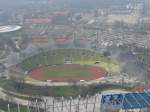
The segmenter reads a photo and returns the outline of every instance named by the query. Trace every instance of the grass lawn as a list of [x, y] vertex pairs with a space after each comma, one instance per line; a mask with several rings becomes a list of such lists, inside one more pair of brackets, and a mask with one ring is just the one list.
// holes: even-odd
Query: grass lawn
[[72, 66], [66, 65], [60, 65], [56, 66], [50, 66], [42, 68], [43, 75], [47, 77], [90, 77], [92, 75], [91, 70], [89, 66], [83, 66], [77, 65], [79, 66], [74, 66], [70, 65]]
[[[45, 86], [44, 87], [31, 85], [27, 84], [26, 85], [25, 83], [23, 88], [16, 88], [15, 84], [16, 85], [18, 85], [21, 83], [10, 81], [8, 81], [6, 85], [3, 87], [4, 89], [19, 93], [28, 95], [38, 97], [43, 96], [47, 96], [62, 97], [62, 96], [67, 98], [71, 96], [74, 98], [78, 96], [78, 95], [85, 96], [88, 94], [89, 95], [94, 95], [94, 94], [105, 90], [112, 89], [130, 89], [129, 92], [134, 86], [135, 85], [131, 85], [127, 84], [129, 85], [124, 84], [126, 85], [110, 84], [102, 84], [86, 86], [78, 86], [74, 85], [70, 86], [55, 86], [51, 87]], [[8, 109], [7, 108], [8, 101], [7, 103], [5, 103], [1, 101], [0, 102], [0, 109], [4, 110]], [[15, 106], [11, 105], [11, 109], [12, 108]]]

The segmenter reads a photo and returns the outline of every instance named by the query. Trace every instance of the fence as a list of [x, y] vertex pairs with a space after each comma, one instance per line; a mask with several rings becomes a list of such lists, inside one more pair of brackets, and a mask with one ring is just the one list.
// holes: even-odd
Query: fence
[[[78, 98], [74, 99], [71, 97], [67, 99], [63, 98], [64, 97], [58, 98], [44, 98], [44, 100], [42, 101], [38, 101], [36, 100], [28, 102], [28, 105], [25, 107], [23, 107], [27, 109], [23, 109], [27, 112], [99, 112], [100, 110], [100, 100], [99, 95], [96, 95], [91, 97], [87, 96], [86, 98], [83, 98], [79, 96]], [[16, 109], [18, 112], [22, 112], [22, 106], [21, 106], [18, 104], [16, 108], [18, 109]], [[13, 112], [10, 110], [12, 110], [9, 104], [8, 105], [8, 112]]]

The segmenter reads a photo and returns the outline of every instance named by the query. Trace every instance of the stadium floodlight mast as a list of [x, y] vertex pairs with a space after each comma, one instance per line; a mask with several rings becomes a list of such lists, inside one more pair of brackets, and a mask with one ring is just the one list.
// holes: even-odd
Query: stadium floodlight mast
[[10, 105], [8, 103], [8, 112], [10, 112]]
[[70, 110], [69, 108], [70, 112], [72, 111], [72, 99], [74, 98], [70, 97]]
[[20, 107], [19, 102], [17, 106], [18, 112], [20, 112]]
[[80, 108], [80, 104], [81, 96], [79, 94], [78, 98], [77, 111], [78, 112], [79, 112]]
[[88, 104], [89, 96], [87, 94], [86, 98], [86, 102], [85, 107], [86, 110], [84, 111], [88, 112]]
[[64, 102], [64, 97], [62, 97], [61, 100], [62, 100], [61, 111], [63, 112]]

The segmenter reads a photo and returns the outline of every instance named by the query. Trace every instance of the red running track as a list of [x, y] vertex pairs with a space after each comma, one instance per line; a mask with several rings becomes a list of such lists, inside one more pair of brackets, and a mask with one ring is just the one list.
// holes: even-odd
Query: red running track
[[[43, 75], [42, 70], [42, 69], [44, 66], [40, 67], [34, 69], [29, 72], [29, 76], [33, 79], [42, 81], [51, 80], [59, 82], [75, 81], [83, 80], [87, 80], [86, 81], [99, 79], [103, 77], [106, 77], [107, 73], [107, 71], [101, 68], [96, 66], [92, 66], [90, 67], [92, 75], [89, 77], [56, 77], [58, 78], [54, 77], [50, 77], [48, 78]], [[70, 65], [64, 65], [63, 67], [71, 66], [75, 66], [73, 67], [78, 66], [80, 68], [82, 68], [82, 66], [77, 64], [71, 64], [73, 65], [68, 64]], [[56, 67], [54, 66], [49, 66], [52, 67]]]

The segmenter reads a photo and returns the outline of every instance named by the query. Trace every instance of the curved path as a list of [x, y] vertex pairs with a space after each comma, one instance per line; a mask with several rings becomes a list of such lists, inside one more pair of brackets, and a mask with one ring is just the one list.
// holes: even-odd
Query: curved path
[[24, 81], [28, 84], [31, 84], [37, 86], [66, 86], [77, 85], [81, 85], [85, 84], [86, 85], [97, 84], [102, 83], [106, 83], [107, 77], [103, 78], [102, 78], [95, 80], [87, 81], [81, 80], [77, 82], [59, 82], [47, 81], [49, 82], [39, 81], [34, 80], [28, 81], [30, 80]]

